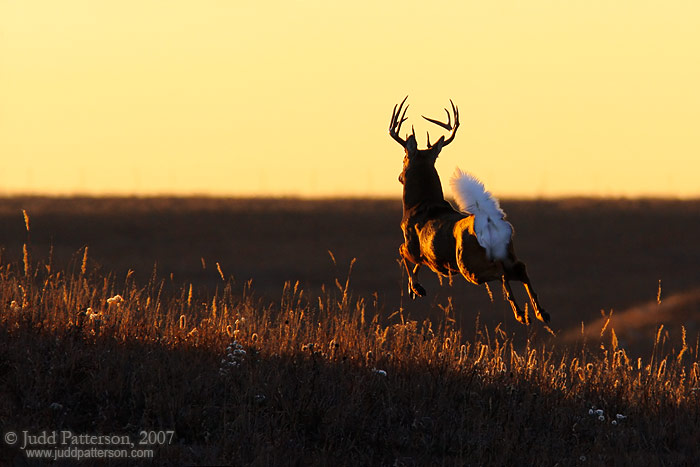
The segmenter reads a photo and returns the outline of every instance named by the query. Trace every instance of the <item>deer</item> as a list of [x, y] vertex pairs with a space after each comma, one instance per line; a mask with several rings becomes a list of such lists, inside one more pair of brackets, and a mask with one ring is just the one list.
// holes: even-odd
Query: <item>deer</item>
[[[448, 131], [448, 137], [442, 136], [432, 145], [428, 131], [426, 149], [419, 149], [414, 130], [403, 139], [399, 134], [409, 106], [404, 107], [408, 95], [401, 103], [394, 106], [388, 134], [406, 150], [399, 181], [403, 186], [403, 214], [401, 226], [405, 242], [399, 246], [400, 261], [407, 272], [409, 295], [413, 298], [426, 296], [426, 291], [415, 279], [421, 266], [427, 266], [440, 278], [460, 274], [469, 282], [478, 285], [494, 281], [500, 281], [516, 320], [525, 325], [530, 325], [529, 313], [523, 311], [515, 300], [510, 281], [515, 280], [523, 284], [537, 319], [545, 323], [550, 322], [550, 316], [541, 306], [526, 270], [526, 265], [516, 257], [513, 245], [513, 229], [499, 203], [476, 177], [457, 168], [450, 182], [458, 210], [445, 200], [440, 178], [434, 165], [441, 150], [453, 141], [460, 124], [458, 107], [450, 100], [454, 122], [446, 107], [447, 122], [422, 116], [428, 121]], [[409, 263], [416, 265], [411, 270]]]

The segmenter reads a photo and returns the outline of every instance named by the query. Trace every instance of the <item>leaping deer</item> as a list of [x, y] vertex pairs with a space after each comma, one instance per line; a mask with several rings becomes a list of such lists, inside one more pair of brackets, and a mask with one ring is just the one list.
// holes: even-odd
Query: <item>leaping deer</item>
[[[449, 276], [459, 272], [467, 281], [479, 285], [488, 281], [500, 280], [515, 316], [520, 323], [529, 324], [529, 317], [515, 302], [509, 280], [517, 280], [522, 282], [531, 302], [536, 317], [543, 322], [550, 322], [549, 314], [542, 309], [527, 273], [525, 264], [515, 257], [512, 239], [513, 230], [498, 202], [485, 188], [479, 180], [457, 168], [451, 180], [451, 185], [461, 212], [454, 209], [444, 198], [440, 179], [434, 165], [441, 150], [453, 141], [459, 125], [459, 109], [450, 101], [454, 118], [453, 124], [448, 109], [446, 123], [428, 117], [423, 118], [449, 131], [448, 139], [442, 136], [432, 145], [428, 134], [427, 149], [418, 149], [414, 131], [403, 140], [399, 135], [403, 122], [407, 120], [406, 113], [408, 106], [403, 108], [408, 96], [399, 104], [394, 106], [389, 131], [390, 136], [405, 149], [403, 168], [398, 180], [403, 184], [403, 215], [401, 226], [404, 236], [404, 242], [398, 249], [408, 276], [409, 292], [412, 297], [425, 296], [426, 290], [414, 279], [421, 265], [426, 265], [438, 275]], [[411, 272], [409, 262], [416, 264]]]

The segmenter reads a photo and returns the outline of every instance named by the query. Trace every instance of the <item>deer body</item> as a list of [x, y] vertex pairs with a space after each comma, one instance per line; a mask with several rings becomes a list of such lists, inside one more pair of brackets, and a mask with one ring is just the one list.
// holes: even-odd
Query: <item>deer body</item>
[[[404, 140], [397, 135], [405, 118], [407, 107], [401, 112], [405, 99], [399, 106], [394, 108], [390, 128], [390, 134], [405, 150], [403, 170], [398, 179], [403, 185], [403, 215], [401, 226], [404, 236], [404, 242], [398, 249], [408, 275], [410, 296], [424, 296], [427, 291], [413, 278], [423, 264], [439, 275], [448, 276], [459, 273], [468, 281], [476, 285], [500, 279], [517, 320], [525, 324], [529, 324], [529, 318], [516, 303], [508, 280], [515, 279], [523, 283], [533, 306], [536, 317], [544, 322], [549, 322], [549, 315], [541, 308], [526, 272], [525, 264], [516, 258], [512, 242], [512, 226], [504, 220], [504, 214], [490, 195], [477, 180], [466, 174], [458, 172], [452, 182], [464, 211], [475, 211], [474, 213], [457, 211], [444, 198], [441, 182], [435, 166], [435, 162], [442, 148], [453, 140], [459, 124], [458, 108], [452, 104], [455, 119], [454, 126], [450, 123], [450, 113], [446, 110], [449, 122], [445, 123], [423, 117], [452, 132], [448, 139], [442, 137], [432, 146], [428, 135], [428, 149], [418, 150], [415, 134], [411, 134]], [[416, 264], [411, 272], [408, 262]]]

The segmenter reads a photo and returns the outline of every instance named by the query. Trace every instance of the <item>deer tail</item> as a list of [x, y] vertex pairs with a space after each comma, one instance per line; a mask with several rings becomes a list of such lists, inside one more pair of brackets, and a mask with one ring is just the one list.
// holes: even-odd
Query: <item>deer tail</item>
[[505, 213], [500, 207], [498, 200], [487, 191], [481, 181], [473, 175], [456, 168], [450, 182], [454, 198], [462, 212], [474, 215], [474, 229], [478, 242], [486, 251], [489, 258], [493, 261], [506, 259], [508, 255], [508, 246], [511, 240], [512, 232], [512, 225], [505, 220]]

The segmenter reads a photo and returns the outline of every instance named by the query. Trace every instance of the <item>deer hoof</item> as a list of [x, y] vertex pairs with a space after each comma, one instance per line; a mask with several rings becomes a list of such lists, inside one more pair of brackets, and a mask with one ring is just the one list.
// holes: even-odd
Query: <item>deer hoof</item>
[[426, 291], [421, 285], [416, 283], [417, 284], [413, 284], [412, 291], [415, 297], [416, 296], [423, 297], [426, 295]]
[[514, 316], [515, 318], [518, 322], [527, 326], [529, 325], [529, 322], [527, 314], [519, 311], [520, 310], [517, 311], [513, 310], [515, 311]]

